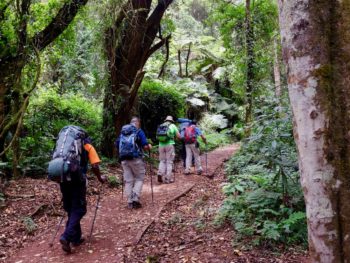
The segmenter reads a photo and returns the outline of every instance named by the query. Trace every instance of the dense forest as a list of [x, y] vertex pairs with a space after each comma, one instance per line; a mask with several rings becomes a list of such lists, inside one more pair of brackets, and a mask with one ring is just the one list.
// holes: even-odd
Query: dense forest
[[[349, 94], [347, 54], [349, 50], [349, 0], [340, 2], [300, 0], [291, 1], [259, 0], [232, 1], [220, 0], [158, 0], [0, 0], [0, 262], [49, 262], [47, 257], [59, 258], [53, 262], [68, 262], [81, 258], [87, 262], [114, 260], [122, 262], [346, 262], [350, 258], [349, 233], [349, 133], [348, 128]], [[102, 161], [99, 170], [108, 178], [102, 189], [92, 175], [88, 173], [88, 211], [94, 212], [96, 200], [103, 202], [96, 219], [116, 233], [124, 226], [106, 219], [114, 206], [121, 206], [114, 212], [124, 216], [131, 225], [138, 221], [140, 230], [136, 244], [109, 248], [116, 258], [101, 250], [104, 242], [111, 242], [109, 233], [99, 242], [102, 231], [84, 248], [83, 256], [77, 252], [68, 260], [60, 251], [42, 255], [48, 244], [38, 243], [39, 237], [48, 240], [55, 232], [57, 221], [65, 216], [57, 184], [47, 180], [47, 167], [52, 158], [60, 130], [67, 125], [80, 126], [86, 131]], [[206, 138], [198, 140], [205, 176], [185, 176], [181, 160], [181, 140], [175, 143], [174, 185], [160, 185], [156, 184], [161, 145], [157, 128], [168, 117], [194, 119]], [[125, 189], [119, 148], [114, 146], [116, 139], [134, 115], [140, 118], [141, 127], [153, 148], [145, 153], [146, 173], [143, 202], [147, 204], [135, 214], [124, 208], [123, 197]], [[151, 215], [149, 226], [140, 219]], [[175, 242], [177, 230], [185, 235]], [[44, 249], [29, 253], [31, 246]], [[147, 195], [150, 188], [152, 192], [152, 206]], [[205, 251], [200, 246], [204, 243], [212, 247]], [[221, 251], [216, 253], [215, 242], [221, 246]], [[88, 222], [82, 224], [87, 230], [90, 226]], [[185, 236], [193, 230], [194, 236]], [[205, 240], [209, 232], [211, 241]]]

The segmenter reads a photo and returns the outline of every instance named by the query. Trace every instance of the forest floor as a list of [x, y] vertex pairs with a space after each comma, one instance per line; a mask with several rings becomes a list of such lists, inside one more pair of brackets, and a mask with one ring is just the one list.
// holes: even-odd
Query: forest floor
[[[6, 205], [2, 208], [0, 216], [1, 223], [0, 236], [0, 261], [13, 263], [46, 262], [119, 262], [128, 263], [147, 262], [151, 263], [160, 262], [218, 262], [222, 263], [229, 262], [307, 262], [307, 256], [301, 251], [294, 248], [286, 248], [281, 245], [274, 248], [247, 248], [243, 246], [233, 247], [232, 241], [235, 235], [234, 231], [229, 224], [217, 228], [213, 223], [216, 213], [224, 198], [221, 189], [225, 182], [224, 163], [240, 146], [232, 145], [214, 150], [208, 154], [208, 175], [214, 175], [213, 179], [192, 174], [188, 176], [182, 174], [183, 170], [179, 162], [177, 166], [175, 183], [166, 185], [157, 183], [155, 176], [153, 181], [154, 199], [152, 204], [150, 181], [148, 176], [143, 189], [142, 200], [143, 208], [138, 210], [127, 210], [126, 205], [126, 199], [121, 194], [121, 189], [102, 188], [101, 201], [96, 220], [93, 236], [90, 248], [87, 242], [78, 248], [74, 248], [72, 254], [67, 255], [62, 251], [58, 241], [60, 234], [63, 230], [63, 223], [52, 247], [48, 246], [63, 212], [60, 207], [60, 194], [57, 185], [41, 179], [23, 179], [10, 183], [5, 193], [7, 198]], [[89, 233], [95, 209], [97, 194], [100, 189], [96, 180], [91, 180], [88, 192], [88, 212], [82, 221], [82, 226], [85, 237]], [[111, 167], [108, 172], [118, 175], [122, 172], [119, 168]]]

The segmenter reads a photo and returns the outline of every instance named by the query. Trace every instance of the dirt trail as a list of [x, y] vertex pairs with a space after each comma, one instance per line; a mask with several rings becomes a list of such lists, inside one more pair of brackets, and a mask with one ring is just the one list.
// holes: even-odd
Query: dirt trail
[[[48, 244], [51, 240], [54, 228], [34, 241], [29, 243], [6, 262], [26, 263], [39, 262], [53, 262], [57, 263], [62, 262], [123, 262], [145, 230], [160, 212], [163, 207], [171, 200], [178, 196], [201, 180], [210, 180], [200, 176], [195, 175], [185, 176], [181, 173], [184, 171], [178, 164], [176, 170], [176, 179], [175, 183], [166, 185], [159, 185], [154, 178], [154, 203], [151, 202], [151, 189], [149, 180], [146, 181], [143, 189], [142, 198], [143, 208], [138, 210], [127, 210], [125, 197], [121, 200], [121, 190], [117, 190], [110, 194], [102, 197], [90, 250], [87, 243], [73, 250], [73, 254], [65, 255], [62, 251], [58, 241], [59, 234], [53, 247], [49, 248]], [[224, 161], [228, 158], [238, 149], [238, 145], [232, 145], [226, 147], [220, 148], [208, 154], [208, 175], [214, 174]], [[90, 204], [87, 215], [83, 218], [82, 223], [83, 232], [86, 236], [89, 232], [94, 211], [94, 204]], [[204, 170], [205, 168], [205, 157], [202, 162]], [[63, 224], [62, 226], [59, 233], [63, 232]]]

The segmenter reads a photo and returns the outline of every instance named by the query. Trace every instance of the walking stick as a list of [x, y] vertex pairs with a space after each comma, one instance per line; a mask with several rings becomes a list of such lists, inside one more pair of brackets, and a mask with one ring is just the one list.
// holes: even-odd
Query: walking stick
[[151, 152], [149, 149], [149, 158], [150, 162], [149, 160], [150, 171], [151, 187], [152, 204], [153, 206], [154, 202], [154, 198], [153, 187], [153, 174], [152, 172], [153, 170], [151, 156]]
[[123, 200], [124, 186], [124, 178], [122, 174], [121, 176], [122, 186], [121, 199], [122, 200]]
[[54, 246], [53, 245], [53, 243], [57, 235], [59, 230], [64, 218], [64, 215], [62, 215], [59, 222], [57, 226], [57, 228], [53, 237], [50, 243], [49, 244], [50, 247]]
[[209, 177], [210, 177], [208, 174], [208, 153], [207, 144], [205, 144], [205, 149], [206, 153], [205, 151], [206, 165], [206, 176]]
[[99, 190], [96, 206], [94, 216], [91, 227], [90, 231], [89, 240], [88, 249], [90, 249], [91, 244], [91, 240], [94, 226], [97, 214], [97, 213], [99, 206], [101, 195], [101, 194], [102, 184]]

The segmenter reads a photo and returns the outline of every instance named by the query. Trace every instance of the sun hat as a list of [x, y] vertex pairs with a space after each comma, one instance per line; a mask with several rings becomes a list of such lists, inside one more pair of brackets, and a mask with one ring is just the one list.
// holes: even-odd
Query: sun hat
[[172, 116], [167, 116], [165, 120], [166, 121], [174, 122], [174, 120]]

